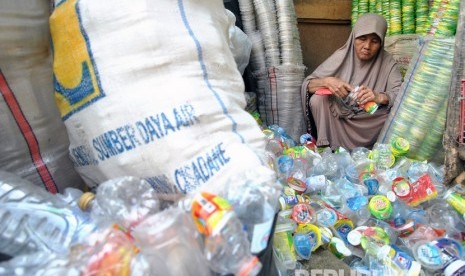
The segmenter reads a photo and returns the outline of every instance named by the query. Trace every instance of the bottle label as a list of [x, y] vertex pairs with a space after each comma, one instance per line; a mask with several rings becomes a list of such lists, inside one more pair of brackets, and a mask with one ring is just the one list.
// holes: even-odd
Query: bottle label
[[430, 267], [441, 268], [443, 263], [441, 253], [438, 247], [437, 247], [430, 243], [427, 243], [422, 245], [417, 248], [417, 259], [424, 265], [428, 267]]
[[192, 204], [192, 215], [198, 230], [200, 233], [209, 235], [213, 233], [222, 228], [222, 224], [229, 215], [232, 210], [231, 206], [227, 200], [218, 196], [204, 192], [202, 192], [196, 196]]
[[429, 175], [427, 174], [422, 175], [417, 181], [412, 184], [412, 194], [411, 198], [408, 203], [409, 205], [413, 207], [417, 206], [422, 203], [428, 201], [437, 197], [438, 193]]
[[389, 253], [389, 254], [393, 261], [395, 265], [397, 265], [401, 270], [405, 271], [409, 271], [412, 266], [414, 260], [411, 256], [404, 252], [400, 250], [397, 246], [393, 245], [391, 245], [391, 249]]
[[251, 244], [251, 251], [254, 255], [260, 252], [266, 248], [267, 246], [270, 235], [272, 229], [273, 219], [271, 219], [263, 223], [255, 224], [254, 228], [253, 229], [253, 234]]
[[446, 201], [458, 212], [462, 215], [465, 214], [465, 200], [460, 194], [453, 192], [449, 194], [448, 194], [446, 198]]

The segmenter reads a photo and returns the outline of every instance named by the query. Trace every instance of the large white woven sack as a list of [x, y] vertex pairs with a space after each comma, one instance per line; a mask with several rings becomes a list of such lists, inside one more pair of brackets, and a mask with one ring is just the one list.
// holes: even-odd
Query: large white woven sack
[[68, 150], [69, 142], [66, 129], [62, 121], [53, 96], [53, 80], [49, 25], [50, 4], [48, 0], [20, 0], [8, 1], [0, 1], [0, 169], [16, 174], [53, 193], [60, 192], [67, 187], [73, 187], [80, 188], [86, 186], [74, 169], [73, 164], [69, 158]]
[[55, 97], [70, 137], [70, 153], [79, 172], [90, 187], [114, 177], [129, 175], [145, 178], [160, 192], [189, 192], [206, 183], [219, 183], [233, 175], [239, 175], [246, 169], [261, 165], [261, 161], [256, 152], [264, 149], [265, 138], [252, 116], [245, 111], [244, 85], [229, 46], [229, 20], [222, 1], [216, 0], [177, 1], [165, 0], [151, 1], [129, 0], [69, 0], [55, 2], [55, 9], [50, 18], [54, 57]]

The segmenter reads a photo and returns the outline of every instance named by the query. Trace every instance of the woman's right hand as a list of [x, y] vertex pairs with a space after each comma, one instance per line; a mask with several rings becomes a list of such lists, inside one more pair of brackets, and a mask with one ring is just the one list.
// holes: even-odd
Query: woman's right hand
[[338, 78], [334, 77], [327, 77], [322, 80], [324, 81], [325, 85], [332, 93], [338, 97], [343, 98], [347, 96], [353, 88], [350, 84]]

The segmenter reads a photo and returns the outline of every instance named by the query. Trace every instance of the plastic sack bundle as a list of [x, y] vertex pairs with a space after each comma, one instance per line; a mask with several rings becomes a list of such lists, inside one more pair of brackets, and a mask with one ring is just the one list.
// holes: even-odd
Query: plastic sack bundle
[[400, 68], [402, 76], [405, 76], [406, 72], [408, 69], [413, 56], [416, 52], [419, 46], [420, 40], [420, 36], [415, 34], [398, 35], [390, 36], [386, 37], [384, 44], [385, 50], [389, 52], [393, 57], [396, 61]]
[[52, 64], [48, 21], [49, 13], [49, 1], [43, 0], [0, 1], [0, 154], [0, 168], [20, 176], [43, 188], [52, 193], [61, 192], [67, 187], [81, 188], [85, 185], [74, 169], [68, 153], [69, 140], [66, 130], [54, 101], [53, 94]]
[[244, 85], [230, 48], [229, 27], [231, 23], [222, 1], [158, 1], [154, 2], [121, 0], [83, 1], [55, 1], [55, 9], [50, 18], [50, 24], [54, 53], [55, 98], [70, 137], [70, 153], [76, 168], [89, 186], [94, 186], [111, 178], [128, 175], [144, 178], [159, 192], [166, 193], [192, 191], [204, 184], [222, 180], [230, 175], [237, 175], [246, 168], [260, 166], [262, 162], [256, 152], [264, 149], [265, 139], [253, 117], [245, 111]]

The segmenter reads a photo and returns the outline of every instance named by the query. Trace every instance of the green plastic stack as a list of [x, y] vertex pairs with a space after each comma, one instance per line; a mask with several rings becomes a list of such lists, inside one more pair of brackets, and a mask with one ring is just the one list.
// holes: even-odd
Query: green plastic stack
[[387, 23], [387, 35], [391, 35], [391, 33], [390, 28], [391, 30], [390, 23], [390, 4], [389, 0], [386, 0], [382, 1], [382, 14], [385, 19], [386, 19]]
[[429, 27], [428, 34], [433, 35], [437, 37], [447, 37], [454, 36], [456, 32], [458, 18], [460, 5], [460, 0], [434, 0], [429, 16]]
[[401, 137], [408, 140], [410, 144], [409, 157], [419, 160], [429, 160], [435, 157], [442, 144], [442, 136], [444, 132], [449, 87], [452, 74], [454, 51], [454, 39], [448, 38], [427, 38], [420, 50], [420, 51], [411, 61], [413, 65], [410, 67], [400, 93], [397, 98], [390, 116], [379, 138], [380, 142], [386, 141], [390, 141], [394, 138]]
[[369, 6], [370, 0], [358, 0], [358, 18], [361, 15], [369, 12]]
[[353, 0], [352, 3], [352, 7], [351, 20], [351, 24], [353, 27], [358, 18], [359, 12], [359, 0]]
[[376, 13], [382, 15], [383, 6], [382, 8], [382, 6], [383, 0], [376, 0], [375, 9], [374, 13]]
[[429, 28], [429, 0], [416, 0], [415, 13], [415, 32], [418, 34], [422, 35], [426, 35]]
[[390, 35], [402, 34], [402, 1], [400, 0], [390, 0], [390, 31]]
[[369, 0], [369, 12], [372, 13], [376, 13], [376, 2], [378, 1], [374, 0]]
[[414, 34], [415, 32], [415, 4], [416, 0], [402, 0], [402, 34]]

